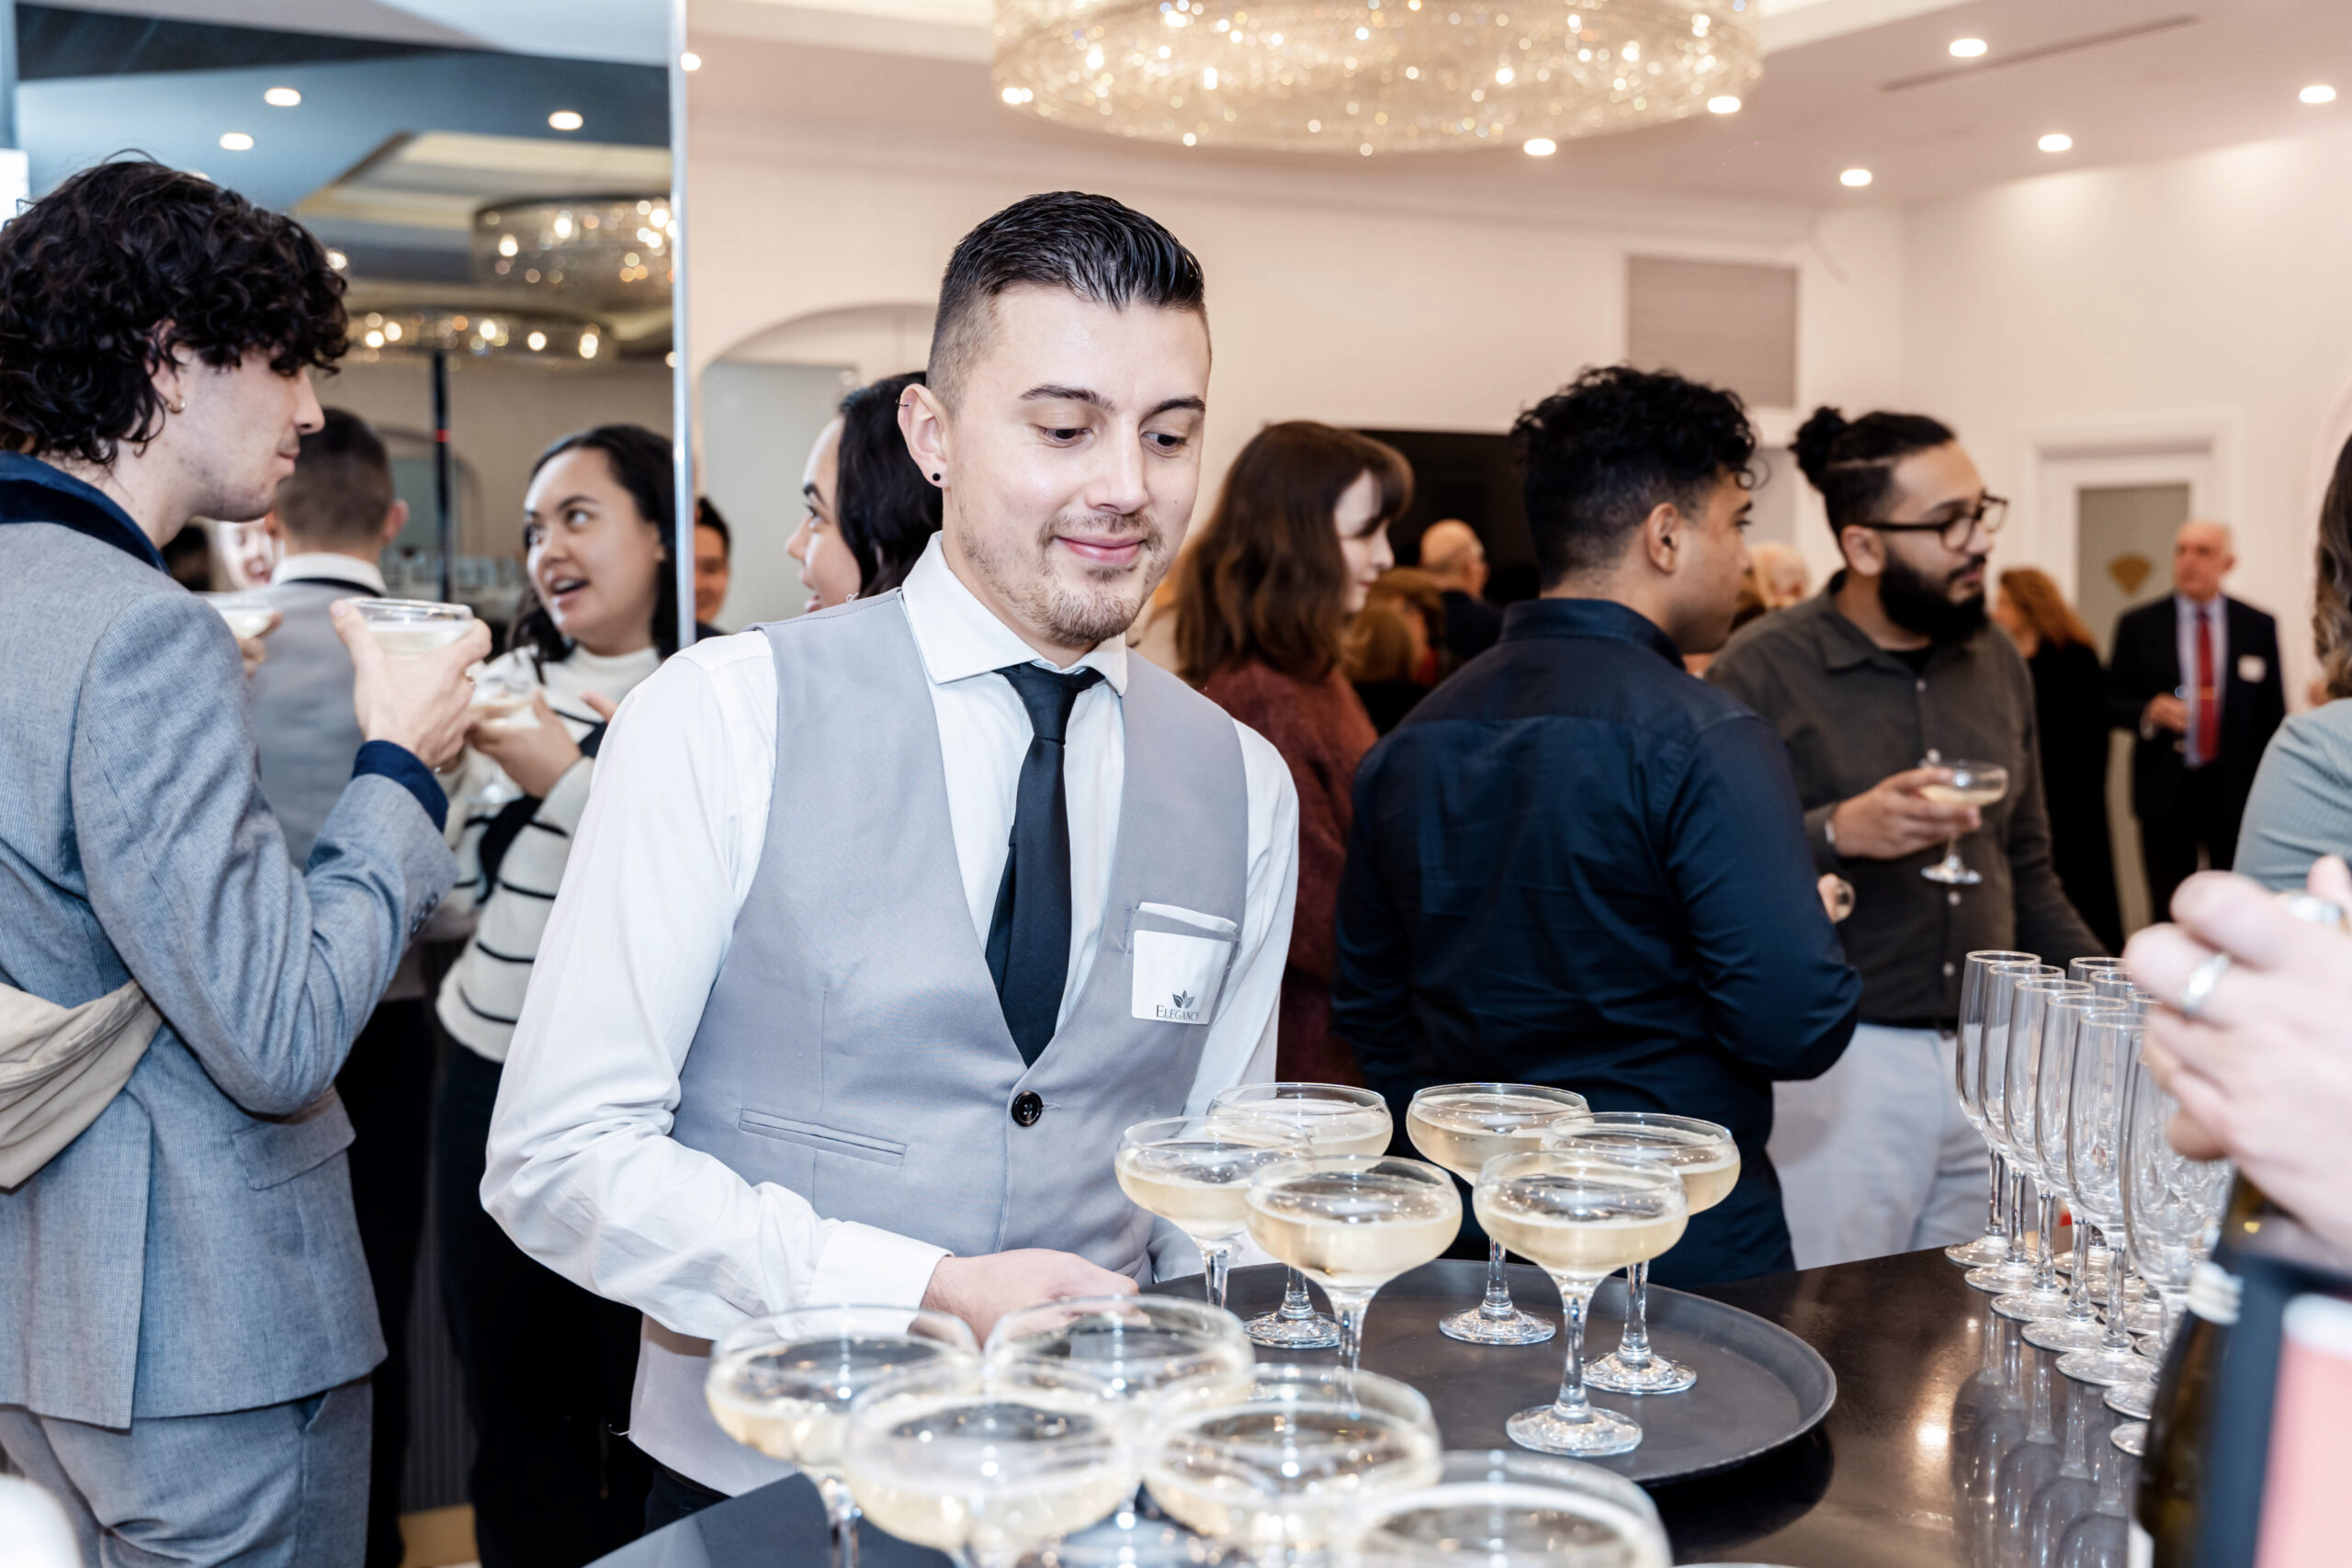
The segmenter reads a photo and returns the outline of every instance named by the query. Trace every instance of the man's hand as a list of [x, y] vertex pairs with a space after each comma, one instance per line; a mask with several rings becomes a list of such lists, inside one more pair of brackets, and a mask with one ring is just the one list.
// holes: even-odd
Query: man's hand
[[473, 683], [465, 671], [491, 652], [490, 631], [481, 621], [468, 622], [463, 635], [451, 644], [423, 655], [389, 657], [348, 601], [336, 601], [330, 608], [334, 628], [352, 656], [355, 669], [354, 705], [364, 739], [389, 741], [407, 749], [437, 773], [444, 770], [458, 756], [464, 739]]
[[1950, 782], [1951, 771], [1941, 767], [1922, 767], [1890, 775], [1868, 791], [1838, 804], [1830, 819], [1839, 856], [1849, 859], [1899, 859], [1936, 846], [1981, 826], [1981, 814], [1975, 807], [1940, 804], [1923, 798], [1919, 792], [1927, 786]]
[[1127, 1276], [1097, 1267], [1076, 1255], [1045, 1249], [1023, 1249], [970, 1258], [944, 1258], [937, 1264], [921, 1305], [962, 1318], [984, 1343], [998, 1319], [1011, 1312], [1052, 1300], [1134, 1293], [1138, 1287]]
[[2186, 734], [2188, 719], [2186, 703], [2181, 697], [2170, 693], [2163, 693], [2152, 698], [2143, 711], [2142, 728], [2143, 733], [2151, 735], [2161, 732]]
[[273, 610], [266, 625], [252, 637], [236, 638], [237, 644], [243, 664], [243, 674], [250, 679], [266, 660], [266, 654], [264, 639], [282, 625], [282, 614]]
[[467, 742], [500, 767], [526, 795], [544, 799], [582, 754], [540, 690], [533, 692], [533, 712], [538, 722], [533, 727], [508, 728], [487, 722], [477, 722], [468, 730]]

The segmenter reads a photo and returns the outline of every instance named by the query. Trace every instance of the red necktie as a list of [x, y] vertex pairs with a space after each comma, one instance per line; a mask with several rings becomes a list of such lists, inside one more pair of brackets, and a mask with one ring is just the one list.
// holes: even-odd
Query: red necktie
[[2199, 766], [2211, 761], [2218, 751], [2218, 716], [2211, 606], [2197, 607], [2196, 673], [2199, 707], [2195, 721], [2191, 761]]

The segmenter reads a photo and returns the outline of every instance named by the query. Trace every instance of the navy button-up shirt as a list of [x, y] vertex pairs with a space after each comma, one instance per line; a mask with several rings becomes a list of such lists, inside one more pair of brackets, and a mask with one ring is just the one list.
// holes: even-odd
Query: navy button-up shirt
[[1764, 1148], [1773, 1123], [1772, 1081], [1818, 1076], [1838, 1059], [1856, 1025], [1860, 986], [1822, 908], [1787, 753], [1773, 728], [1726, 694], [1687, 674], [1670, 640], [1644, 616], [1612, 601], [1558, 599], [1510, 605], [1499, 644], [1437, 688], [1361, 765], [1339, 914], [1334, 1024], [1402, 1125], [1410, 1094], [1428, 1084], [1490, 1079], [1554, 1085], [1584, 1094], [1596, 1110], [1647, 1110], [1703, 1118], [1728, 1126], [1743, 1150], [1741, 1180], [1653, 1269], [1668, 1285], [1732, 1280], [1793, 1267], [1777, 1183]]

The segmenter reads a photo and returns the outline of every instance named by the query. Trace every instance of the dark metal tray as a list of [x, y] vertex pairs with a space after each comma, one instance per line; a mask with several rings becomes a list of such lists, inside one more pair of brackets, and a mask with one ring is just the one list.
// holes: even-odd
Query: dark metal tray
[[[1644, 1426], [1644, 1441], [1632, 1453], [1594, 1461], [1645, 1484], [1679, 1480], [1728, 1469], [1798, 1438], [1822, 1420], [1836, 1400], [1836, 1378], [1824, 1359], [1800, 1338], [1760, 1317], [1707, 1299], [1652, 1286], [1649, 1311], [1654, 1348], [1698, 1371], [1698, 1385], [1689, 1393], [1661, 1396], [1622, 1396], [1594, 1391], [1595, 1403], [1630, 1415]], [[1366, 1317], [1363, 1366], [1416, 1386], [1430, 1401], [1448, 1450], [1510, 1448], [1503, 1425], [1510, 1415], [1555, 1397], [1564, 1365], [1566, 1345], [1558, 1336], [1539, 1346], [1501, 1348], [1462, 1344], [1437, 1332], [1437, 1320], [1475, 1303], [1484, 1290], [1485, 1264], [1443, 1258], [1395, 1279], [1375, 1296]], [[1246, 1319], [1278, 1304], [1284, 1271], [1262, 1265], [1232, 1272], [1227, 1304]], [[1615, 1348], [1624, 1313], [1623, 1281], [1612, 1277], [1596, 1295], [1586, 1341], [1589, 1359]], [[1510, 1288], [1521, 1307], [1559, 1322], [1560, 1299], [1549, 1278], [1529, 1265], [1509, 1269]], [[1198, 1295], [1202, 1281], [1197, 1276], [1149, 1287], [1157, 1294]], [[1258, 1348], [1261, 1360], [1329, 1359], [1335, 1351], [1286, 1352]]]

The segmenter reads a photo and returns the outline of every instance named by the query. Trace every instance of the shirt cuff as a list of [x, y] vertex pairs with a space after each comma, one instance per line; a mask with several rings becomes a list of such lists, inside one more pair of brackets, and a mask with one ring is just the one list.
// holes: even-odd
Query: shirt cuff
[[1829, 822], [1838, 806], [1841, 801], [1805, 812], [1806, 833], [1817, 871], [1826, 874], [1836, 874], [1843, 868], [1844, 858], [1830, 837]]
[[429, 768], [413, 752], [395, 743], [383, 740], [365, 741], [356, 755], [353, 778], [372, 774], [384, 777], [408, 790], [430, 818], [436, 831], [446, 830], [448, 802], [446, 793]]
[[944, 1249], [876, 1227], [842, 1221], [825, 1245], [811, 1273], [803, 1305], [865, 1304], [903, 1307], [911, 1311], [921, 1306], [938, 1261], [952, 1255]]

